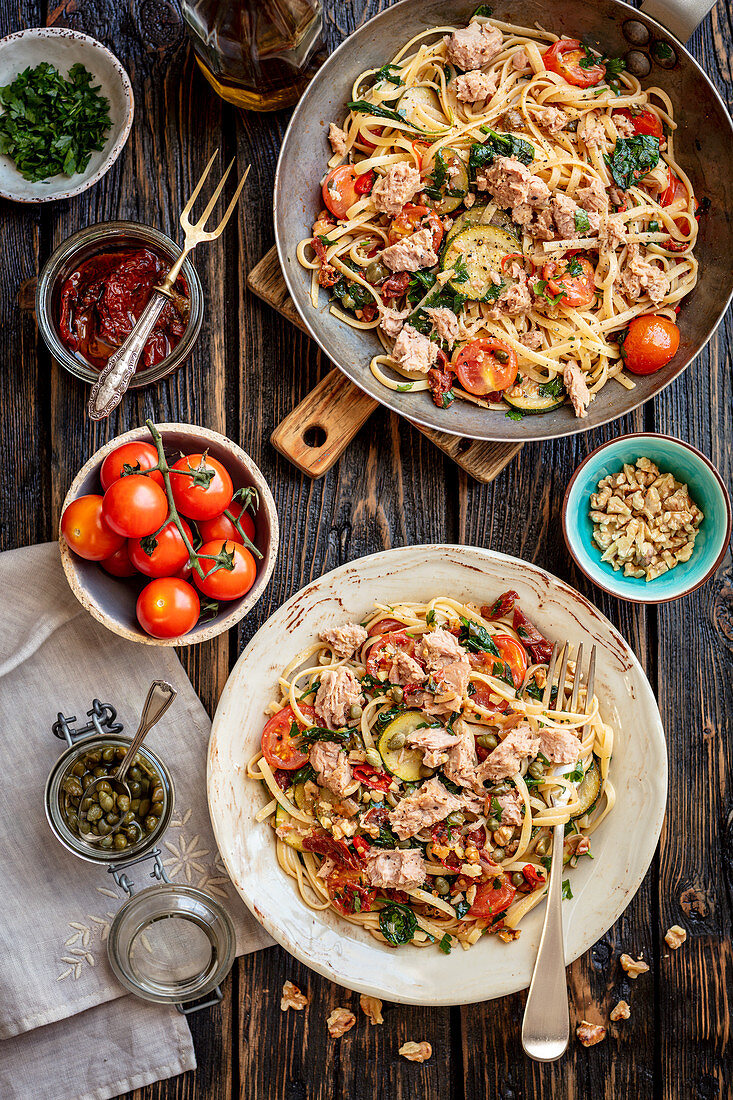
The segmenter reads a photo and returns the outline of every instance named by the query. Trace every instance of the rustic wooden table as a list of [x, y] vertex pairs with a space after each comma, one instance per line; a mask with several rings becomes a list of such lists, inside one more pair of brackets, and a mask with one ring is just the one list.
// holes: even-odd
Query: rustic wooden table
[[[408, 424], [382, 411], [373, 416], [339, 464], [321, 482], [304, 479], [269, 445], [270, 430], [329, 368], [314, 343], [245, 291], [246, 273], [273, 243], [269, 196], [287, 114], [244, 115], [217, 100], [195, 67], [177, 7], [163, 0], [118, 4], [111, 0], [5, 0], [0, 18], [2, 34], [46, 22], [78, 28], [101, 40], [119, 56], [133, 79], [137, 106], [133, 135], [118, 162], [98, 186], [72, 201], [35, 207], [1, 205], [0, 440], [8, 467], [0, 496], [2, 549], [54, 538], [65, 491], [81, 463], [104, 441], [147, 418], [207, 425], [240, 442], [269, 477], [282, 522], [280, 561], [265, 596], [238, 631], [181, 654], [196, 689], [211, 714], [237, 654], [268, 615], [306, 582], [345, 561], [394, 545], [443, 541], [479, 544], [532, 560], [568, 580], [599, 605], [630, 641], [655, 687], [668, 737], [671, 782], [667, 818], [660, 849], [640, 890], [618, 923], [568, 972], [573, 1019], [605, 1020], [619, 995], [631, 1002], [631, 1019], [611, 1028], [607, 1041], [587, 1051], [574, 1040], [566, 1057], [554, 1067], [532, 1064], [520, 1051], [523, 994], [462, 1009], [387, 1008], [383, 1027], [369, 1027], [364, 1019], [340, 1042], [328, 1039], [324, 1019], [335, 1005], [357, 1006], [357, 997], [318, 978], [277, 947], [238, 961], [220, 1007], [192, 1018], [199, 1070], [133, 1095], [147, 1098], [317, 1100], [334, 1097], [516, 1100], [569, 1097], [723, 1100], [733, 1094], [729, 1016], [733, 962], [731, 947], [733, 868], [730, 719], [733, 708], [733, 574], [728, 556], [716, 578], [689, 598], [657, 609], [621, 604], [596, 591], [571, 567], [560, 533], [560, 504], [572, 471], [592, 447], [625, 431], [652, 429], [681, 436], [704, 450], [731, 484], [733, 407], [727, 346], [730, 315], [698, 361], [650, 406], [604, 429], [555, 443], [528, 445], [492, 486], [474, 484]], [[215, 147], [253, 168], [240, 219], [228, 229], [221, 247], [202, 249], [197, 261], [207, 301], [206, 321], [193, 359], [167, 383], [130, 397], [108, 423], [93, 426], [85, 417], [86, 388], [52, 364], [29, 313], [17, 310], [18, 290], [66, 236], [89, 223], [120, 217], [155, 224], [176, 237], [176, 214]], [[731, 10], [722, 0], [692, 40], [693, 51], [731, 105]], [[329, 39], [332, 45], [384, 5], [377, 0], [326, 0]], [[280, 1013], [279, 996], [286, 977], [310, 991], [307, 1014]], [[649, 959], [652, 973], [630, 983], [617, 961], [624, 949]], [[396, 1056], [402, 1041], [427, 1039], [434, 1057], [421, 1067]], [[662, 934], [676, 921], [688, 928], [688, 941], [678, 953], [667, 950]]]

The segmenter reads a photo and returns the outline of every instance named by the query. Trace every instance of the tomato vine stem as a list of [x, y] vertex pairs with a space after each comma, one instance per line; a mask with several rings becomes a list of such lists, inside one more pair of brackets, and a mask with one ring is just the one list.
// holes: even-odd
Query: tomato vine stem
[[158, 456], [158, 468], [162, 475], [164, 482], [164, 487], [169, 507], [169, 514], [164, 527], [170, 522], [174, 523], [189, 554], [189, 563], [202, 580], [205, 575], [192, 544], [187, 535], [180, 519], [173, 497], [170, 478], [170, 471], [165, 454], [161, 434], [152, 420], [147, 419], [146, 424], [157, 450]]

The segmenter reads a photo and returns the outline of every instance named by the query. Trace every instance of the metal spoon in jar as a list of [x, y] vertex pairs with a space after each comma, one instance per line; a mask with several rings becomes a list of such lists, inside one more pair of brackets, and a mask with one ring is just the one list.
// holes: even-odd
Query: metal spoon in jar
[[129, 828], [132, 822], [124, 820], [130, 811], [132, 796], [125, 777], [145, 737], [172, 703], [177, 693], [171, 685], [164, 681], [153, 681], [144, 704], [138, 729], [116, 771], [113, 775], [99, 777], [91, 782], [83, 793], [78, 810], [79, 834], [82, 841], [92, 846], [98, 846], [104, 835], [96, 835], [90, 830], [95, 820], [88, 815], [94, 806], [98, 807], [101, 813], [110, 811], [119, 812], [119, 820], [105, 835], [112, 836], [121, 828]]

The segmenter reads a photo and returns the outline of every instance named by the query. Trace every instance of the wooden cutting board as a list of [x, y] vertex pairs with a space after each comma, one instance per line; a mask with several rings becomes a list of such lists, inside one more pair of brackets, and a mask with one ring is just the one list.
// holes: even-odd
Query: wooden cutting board
[[[310, 477], [320, 478], [333, 466], [371, 414], [378, 408], [378, 402], [358, 388], [339, 370], [334, 367], [275, 429], [270, 437], [273, 445], [299, 469]], [[523, 445], [471, 440], [430, 429], [410, 421], [415, 427], [473, 478], [484, 483], [491, 482], [518, 453]], [[305, 327], [289, 294], [281, 270], [276, 250], [272, 248], [248, 275], [247, 284], [252, 291], [303, 331]]]

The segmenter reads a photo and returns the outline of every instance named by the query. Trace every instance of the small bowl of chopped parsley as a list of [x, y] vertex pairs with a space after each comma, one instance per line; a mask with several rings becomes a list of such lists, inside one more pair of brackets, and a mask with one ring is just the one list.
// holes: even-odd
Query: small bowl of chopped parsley
[[0, 197], [31, 203], [66, 199], [78, 194], [97, 183], [115, 162], [129, 135], [134, 112], [134, 99], [129, 77], [116, 57], [100, 43], [86, 35], [66, 28], [31, 28], [0, 39]]

